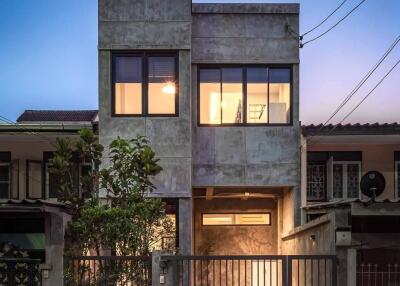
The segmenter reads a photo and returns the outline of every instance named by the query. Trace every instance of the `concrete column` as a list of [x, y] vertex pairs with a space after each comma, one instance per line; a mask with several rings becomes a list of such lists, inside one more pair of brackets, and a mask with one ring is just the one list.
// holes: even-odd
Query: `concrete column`
[[348, 249], [347, 252], [347, 286], [356, 285], [356, 279], [357, 259], [357, 250], [355, 249]]
[[45, 237], [46, 241], [45, 248], [46, 263], [49, 267], [48, 277], [43, 279], [43, 285], [46, 286], [59, 285], [63, 285], [63, 275], [64, 271], [63, 266], [64, 240], [64, 232], [65, 222], [64, 217], [62, 213], [46, 213], [45, 220]]
[[176, 285], [174, 281], [176, 277], [177, 272], [176, 265], [174, 265], [173, 261], [166, 261], [162, 260], [162, 255], [168, 255], [168, 253], [164, 253], [161, 251], [154, 251], [152, 254], [152, 286], [174, 286]]
[[179, 199], [179, 254], [188, 255], [192, 254], [192, 236], [193, 232], [192, 223], [193, 223], [192, 218], [193, 209], [192, 204], [192, 198], [186, 198], [184, 199]]

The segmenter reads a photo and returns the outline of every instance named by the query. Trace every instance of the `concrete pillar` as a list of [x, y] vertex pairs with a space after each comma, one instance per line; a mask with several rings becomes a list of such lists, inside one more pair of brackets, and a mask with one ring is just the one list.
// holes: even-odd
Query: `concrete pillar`
[[172, 286], [176, 285], [174, 281], [176, 277], [177, 272], [176, 265], [171, 261], [166, 261], [162, 259], [162, 255], [172, 255], [169, 253], [164, 253], [161, 251], [154, 251], [152, 254], [152, 286]]
[[48, 277], [43, 277], [43, 285], [46, 286], [59, 285], [63, 285], [63, 276], [64, 272], [63, 265], [64, 243], [64, 230], [66, 222], [63, 213], [46, 213], [45, 218], [45, 237], [46, 241], [45, 246], [46, 266], [47, 264], [49, 266]]
[[193, 232], [192, 223], [193, 223], [192, 219], [193, 207], [191, 198], [186, 198], [184, 199], [179, 199], [179, 254], [186, 255], [190, 255], [192, 252], [192, 236]]
[[347, 252], [347, 286], [356, 285], [356, 279], [357, 259], [357, 250], [355, 249], [348, 249]]

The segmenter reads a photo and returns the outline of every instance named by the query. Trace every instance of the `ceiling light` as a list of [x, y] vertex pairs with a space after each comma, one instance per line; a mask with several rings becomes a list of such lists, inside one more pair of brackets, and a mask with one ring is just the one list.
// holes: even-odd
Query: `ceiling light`
[[175, 94], [176, 91], [175, 84], [171, 82], [167, 82], [165, 86], [162, 87], [162, 92], [166, 94]]

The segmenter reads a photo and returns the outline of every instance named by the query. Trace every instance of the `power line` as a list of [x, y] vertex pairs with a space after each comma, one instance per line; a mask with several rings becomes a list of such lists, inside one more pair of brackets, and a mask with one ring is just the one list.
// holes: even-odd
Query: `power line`
[[[332, 134], [332, 132], [346, 120], [357, 108], [374, 92], [393, 70], [397, 67], [400, 62], [400, 58], [392, 67], [378, 82], [364, 97], [345, 117], [339, 122], [332, 127], [333, 128], [329, 130], [327, 134], [328, 135]], [[300, 146], [300, 148], [304, 147], [305, 142]], [[324, 126], [322, 126], [317, 132], [321, 130]], [[308, 137], [310, 138], [314, 137], [312, 136]], [[318, 141], [314, 141], [315, 144]], [[309, 141], [307, 144], [310, 143]]]
[[[336, 115], [347, 103], [362, 86], [370, 77], [392, 51], [395, 47], [400, 41], [400, 36], [399, 34], [395, 40], [386, 51], [378, 61], [363, 78], [350, 93], [346, 97], [339, 105], [336, 109], [317, 131], [317, 133], [323, 129]], [[313, 137], [312, 135], [308, 137], [308, 141], [307, 143], [311, 143]], [[306, 143], [306, 142], [299, 146], [302, 148]]]
[[329, 32], [337, 26], [350, 15], [366, 1], [367, 0], [363, 0], [360, 2], [351, 10], [335, 24], [327, 30], [321, 34], [312, 39], [307, 41], [303, 43], [300, 43], [300, 48], [304, 47], [304, 45], [305, 45], [316, 40], [320, 38]]
[[400, 41], [400, 35], [399, 35], [378, 61], [369, 71], [356, 86], [346, 97], [339, 105], [336, 109], [331, 115], [324, 123], [321, 129], [330, 122], [343, 107], [354, 95], [370, 77], [392, 51], [395, 47]]
[[336, 12], [345, 4], [347, 0], [344, 0], [338, 7], [325, 18], [317, 25], [311, 29], [301, 35], [301, 37], [303, 37], [308, 34], [310, 33], [319, 27], [324, 23]]
[[333, 131], [335, 129], [342, 123], [359, 107], [375, 90], [387, 77], [398, 65], [400, 62], [400, 58], [392, 67], [381, 79], [370, 91], [347, 115], [337, 124], [330, 130], [328, 134], [331, 134]]

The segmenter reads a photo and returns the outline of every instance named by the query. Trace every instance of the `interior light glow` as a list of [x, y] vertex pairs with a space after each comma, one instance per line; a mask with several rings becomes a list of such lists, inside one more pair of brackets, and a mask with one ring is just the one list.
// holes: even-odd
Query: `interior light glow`
[[167, 82], [162, 88], [162, 92], [166, 94], [175, 94], [176, 92], [175, 84], [172, 82]]
[[210, 113], [210, 122], [213, 123], [217, 123], [219, 122], [219, 118], [217, 116], [218, 108], [219, 94], [217, 93], [212, 92], [211, 95]]

